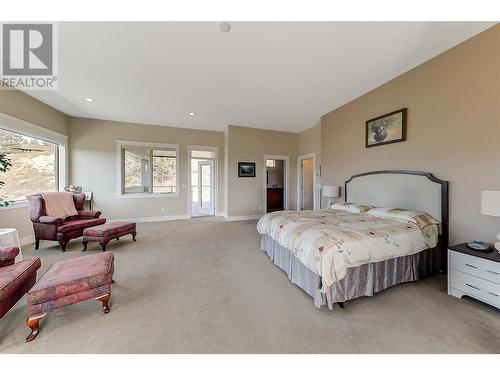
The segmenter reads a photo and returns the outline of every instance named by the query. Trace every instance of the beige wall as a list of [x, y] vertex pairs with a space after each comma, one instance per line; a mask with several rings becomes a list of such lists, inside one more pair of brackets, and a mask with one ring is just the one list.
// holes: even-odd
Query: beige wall
[[[68, 133], [68, 117], [64, 114], [41, 102], [17, 90], [0, 90], [0, 112], [23, 120], [42, 127], [67, 135]], [[33, 234], [32, 225], [29, 219], [29, 210], [26, 205], [21, 207], [14, 207], [6, 209], [0, 209], [0, 227], [13, 227], [17, 229], [20, 237], [24, 239]]]
[[[176, 216], [187, 215], [187, 145], [193, 145], [214, 146], [218, 147], [218, 212], [224, 212], [224, 189], [223, 185], [224, 171], [224, 134], [220, 132], [206, 131], [160, 126], [137, 124], [78, 118], [71, 118], [69, 143], [71, 168], [70, 183], [82, 186], [86, 190], [94, 192], [95, 207], [103, 212], [103, 216], [110, 218], [144, 218], [164, 216]], [[152, 198], [117, 198], [116, 140], [142, 141], [148, 142], [180, 144], [180, 197]]]
[[[289, 156], [289, 209], [296, 209], [296, 190], [297, 134], [234, 126], [227, 127], [228, 163], [228, 216], [244, 216], [261, 214], [263, 210], [264, 180], [264, 155], [274, 155]], [[239, 161], [256, 162], [256, 178], [238, 178], [237, 165]]]
[[[341, 184], [354, 173], [382, 169], [412, 169], [432, 172], [436, 177], [450, 181], [450, 234], [452, 243], [474, 239], [492, 242], [496, 233], [500, 231], [500, 218], [489, 217], [480, 214], [480, 191], [485, 190], [500, 190], [500, 33], [500, 26], [496, 26], [347, 104], [325, 115], [322, 119], [322, 150], [323, 180], [325, 184]], [[406, 142], [365, 149], [365, 121], [369, 119], [402, 107], [408, 107], [408, 130]]]

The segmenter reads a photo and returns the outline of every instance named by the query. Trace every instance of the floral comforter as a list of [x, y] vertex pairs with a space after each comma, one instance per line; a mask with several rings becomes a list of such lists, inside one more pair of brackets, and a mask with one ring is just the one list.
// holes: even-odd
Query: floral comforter
[[438, 225], [431, 225], [421, 228], [414, 223], [374, 217], [363, 214], [356, 214], [330, 209], [311, 211], [282, 211], [265, 214], [258, 222], [257, 229], [261, 235], [267, 235], [294, 254], [303, 264], [321, 277], [324, 291], [335, 282], [344, 278], [347, 268], [354, 267], [368, 263], [381, 261], [397, 257], [414, 254], [426, 249], [436, 247], [438, 239]]

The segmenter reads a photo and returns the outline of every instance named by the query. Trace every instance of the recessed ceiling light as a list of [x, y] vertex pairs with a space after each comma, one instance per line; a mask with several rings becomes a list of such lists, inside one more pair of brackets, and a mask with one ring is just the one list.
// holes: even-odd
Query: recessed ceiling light
[[226, 33], [230, 31], [231, 29], [231, 24], [227, 22], [223, 22], [219, 24], [220, 31]]
[[84, 99], [86, 100], [85, 101], [89, 103], [93, 103], [96, 101], [92, 98], [88, 97]]
[[195, 114], [195, 112], [190, 112], [188, 113], [190, 116], [194, 116]]

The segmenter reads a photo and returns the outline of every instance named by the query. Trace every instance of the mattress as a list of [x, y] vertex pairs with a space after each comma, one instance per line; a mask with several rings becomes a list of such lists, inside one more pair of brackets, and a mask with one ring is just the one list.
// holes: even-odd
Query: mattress
[[427, 249], [433, 248], [437, 245], [438, 237], [438, 225], [430, 225], [422, 228], [415, 223], [369, 216], [364, 214], [351, 213], [337, 210], [327, 209], [311, 211], [283, 211], [266, 214], [258, 221], [257, 230], [261, 235], [268, 236], [278, 244], [286, 249], [306, 267], [321, 278], [321, 292], [326, 293], [335, 282], [343, 279], [346, 275], [348, 269], [366, 264], [380, 262], [387, 260], [415, 254]]

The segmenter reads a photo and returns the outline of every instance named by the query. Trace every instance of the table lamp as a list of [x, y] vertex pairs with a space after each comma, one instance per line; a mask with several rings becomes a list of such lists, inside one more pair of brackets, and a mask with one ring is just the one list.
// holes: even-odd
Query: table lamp
[[328, 207], [331, 207], [332, 203], [332, 198], [336, 198], [340, 197], [340, 186], [333, 186], [335, 185], [330, 186], [324, 185], [322, 189], [322, 196], [328, 198]]
[[[482, 191], [481, 196], [481, 213], [485, 215], [500, 217], [500, 191]], [[495, 249], [500, 253], [500, 232], [497, 236], [497, 241], [494, 245]]]

